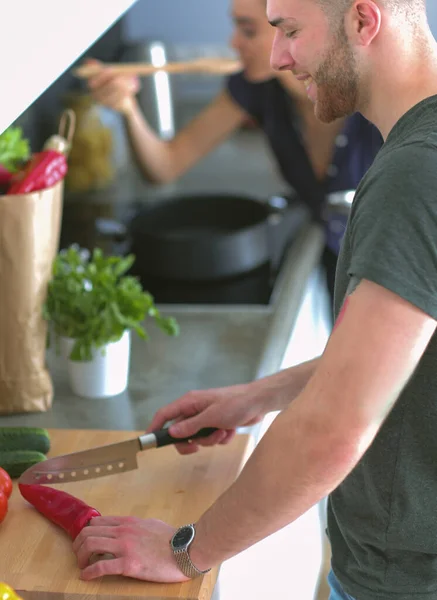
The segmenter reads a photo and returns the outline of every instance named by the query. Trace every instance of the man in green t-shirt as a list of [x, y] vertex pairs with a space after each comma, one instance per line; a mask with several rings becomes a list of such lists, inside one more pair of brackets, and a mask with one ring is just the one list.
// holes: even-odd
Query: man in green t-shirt
[[[259, 381], [224, 389], [192, 392], [157, 412], [148, 430], [162, 427], [168, 420], [179, 419], [169, 430], [177, 437], [189, 437], [203, 427], [220, 428], [203, 442], [179, 444], [180, 452], [188, 454], [202, 446], [229, 442], [238, 426], [254, 424], [270, 411], [281, 410], [233, 485], [198, 521], [179, 530], [154, 520], [132, 522], [112, 517], [94, 519], [73, 544], [85, 579], [115, 573], [158, 581], [181, 581], [199, 574], [229, 558], [290, 523], [329, 493], [328, 528], [333, 555], [331, 579], [332, 599], [381, 600], [437, 599], [437, 212], [437, 45], [427, 25], [425, 0], [268, 0], [267, 15], [277, 29], [271, 60], [276, 69], [291, 69], [303, 83], [320, 119], [329, 123], [358, 110], [376, 125], [386, 142], [357, 190], [338, 265], [335, 298], [336, 325], [322, 357]], [[91, 553], [113, 553], [117, 559], [87, 566]]]

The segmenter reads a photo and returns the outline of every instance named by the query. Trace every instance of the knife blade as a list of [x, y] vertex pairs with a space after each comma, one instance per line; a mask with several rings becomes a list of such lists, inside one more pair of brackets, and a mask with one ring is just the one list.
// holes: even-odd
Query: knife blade
[[142, 435], [133, 439], [90, 449], [48, 459], [29, 468], [19, 477], [19, 484], [46, 484], [63, 483], [97, 478], [133, 470], [138, 468], [137, 456], [138, 452], [167, 445], [184, 442], [211, 435], [218, 428], [203, 428], [194, 435], [188, 438], [173, 438], [168, 431], [168, 427], [151, 433]]

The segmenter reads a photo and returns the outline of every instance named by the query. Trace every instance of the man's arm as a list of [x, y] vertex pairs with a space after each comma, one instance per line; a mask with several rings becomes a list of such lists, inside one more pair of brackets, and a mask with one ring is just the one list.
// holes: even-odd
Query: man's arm
[[266, 398], [265, 406], [266, 412], [280, 411], [287, 408], [294, 399], [297, 398], [313, 375], [320, 360], [320, 356], [316, 358], [283, 370], [270, 376], [255, 381], [248, 385], [248, 394], [259, 394]]
[[198, 521], [196, 537], [189, 551], [193, 562], [201, 570], [222, 562], [292, 522], [339, 485], [365, 453], [415, 369], [435, 330], [436, 322], [421, 310], [384, 288], [364, 280], [348, 298], [344, 312], [312, 377], [300, 395], [278, 417], [269, 429], [246, 464], [238, 479]]
[[248, 426], [260, 422], [266, 414], [283, 410], [299, 395], [313, 374], [319, 359], [317, 358], [281, 371], [273, 375], [245, 384], [234, 385], [229, 387], [206, 390], [192, 390], [175, 401], [159, 409], [156, 413], [146, 432], [153, 432], [163, 427], [166, 423], [175, 420], [168, 430], [176, 437], [188, 438], [204, 427], [216, 427], [220, 430], [205, 438], [177, 444], [175, 446], [182, 455], [196, 453], [201, 445], [208, 446], [227, 443], [232, 439], [237, 427]]

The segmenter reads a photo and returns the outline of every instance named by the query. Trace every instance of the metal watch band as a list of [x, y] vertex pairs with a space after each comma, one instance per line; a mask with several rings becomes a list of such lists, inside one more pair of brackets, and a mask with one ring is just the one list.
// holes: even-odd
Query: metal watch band
[[208, 573], [212, 569], [207, 569], [203, 571], [197, 569], [191, 560], [188, 551], [191, 544], [194, 539], [195, 533], [195, 524], [190, 524], [182, 527], [178, 531], [184, 529], [185, 527], [189, 527], [193, 529], [193, 536], [191, 540], [187, 546], [180, 549], [176, 549], [171, 542], [171, 544], [174, 556], [178, 566], [182, 573], [186, 576], [192, 579]]
[[212, 569], [208, 569], [204, 571], [201, 571], [195, 567], [191, 560], [187, 549], [179, 551], [175, 551], [174, 555], [179, 568], [183, 574], [192, 579], [193, 579], [209, 572]]

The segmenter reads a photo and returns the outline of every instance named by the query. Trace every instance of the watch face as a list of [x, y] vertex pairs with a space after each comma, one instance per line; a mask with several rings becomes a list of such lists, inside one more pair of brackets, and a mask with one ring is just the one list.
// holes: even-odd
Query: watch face
[[175, 549], [185, 548], [192, 540], [194, 536], [194, 529], [189, 526], [185, 526], [180, 529], [175, 535], [172, 540], [172, 544]]

